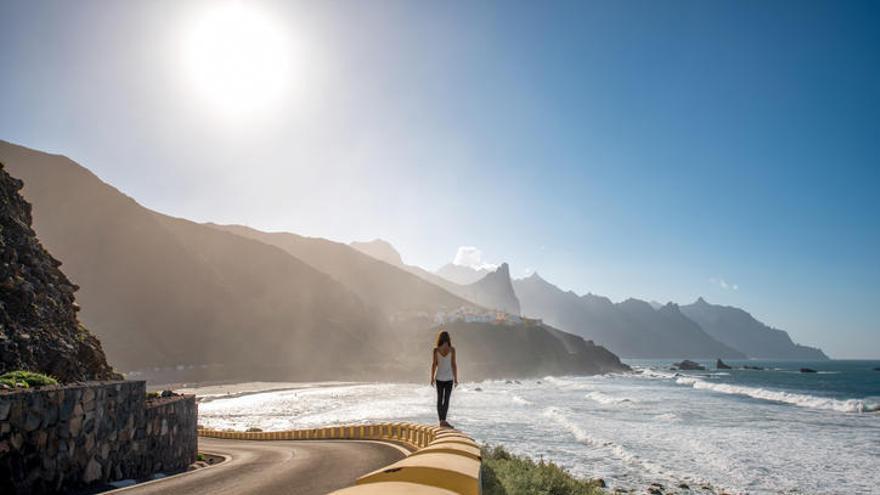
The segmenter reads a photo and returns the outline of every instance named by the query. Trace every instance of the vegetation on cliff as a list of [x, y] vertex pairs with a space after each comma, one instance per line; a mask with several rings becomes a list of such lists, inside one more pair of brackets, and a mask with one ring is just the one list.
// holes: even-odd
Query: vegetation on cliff
[[536, 462], [526, 457], [513, 455], [500, 446], [485, 446], [481, 449], [483, 461], [481, 467], [482, 491], [484, 495], [532, 494], [549, 495], [602, 495], [606, 493], [601, 488], [601, 481], [583, 480], [575, 477], [556, 464], [542, 460]]
[[5, 373], [0, 376], [0, 385], [4, 385], [11, 388], [27, 388], [58, 384], [58, 381], [51, 377], [43, 374], [20, 370]]

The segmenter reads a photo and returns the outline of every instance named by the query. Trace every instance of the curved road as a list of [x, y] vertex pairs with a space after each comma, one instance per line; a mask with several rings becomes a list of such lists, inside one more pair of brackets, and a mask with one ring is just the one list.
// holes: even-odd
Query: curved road
[[229, 440], [199, 437], [199, 452], [224, 455], [229, 458], [222, 463], [183, 474], [107, 492], [122, 495], [181, 495], [200, 494], [223, 495], [261, 494], [322, 495], [334, 490], [353, 485], [357, 477], [395, 462], [406, 456], [401, 447], [386, 443], [366, 441], [259, 441]]

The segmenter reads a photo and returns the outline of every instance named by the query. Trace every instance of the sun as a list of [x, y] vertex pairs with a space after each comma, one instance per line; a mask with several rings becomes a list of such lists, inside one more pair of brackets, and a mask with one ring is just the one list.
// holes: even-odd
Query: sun
[[185, 37], [182, 52], [183, 68], [198, 97], [221, 112], [235, 116], [266, 110], [279, 102], [283, 96], [288, 81], [289, 55], [289, 44], [283, 31], [272, 18], [249, 3], [234, 1], [213, 6], [211, 10], [202, 14]]

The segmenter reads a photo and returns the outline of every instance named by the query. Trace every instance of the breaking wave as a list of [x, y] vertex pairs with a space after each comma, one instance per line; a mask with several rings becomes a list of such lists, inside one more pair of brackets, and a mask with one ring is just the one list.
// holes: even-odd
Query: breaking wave
[[613, 397], [598, 391], [593, 391], [586, 394], [585, 397], [592, 400], [602, 404], [609, 405], [629, 403], [635, 402], [633, 400], [628, 398], [622, 397]]
[[817, 396], [751, 387], [717, 383], [710, 383], [693, 377], [678, 377], [675, 382], [681, 385], [691, 386], [696, 389], [709, 390], [716, 392], [728, 394], [746, 396], [758, 399], [785, 403], [801, 407], [816, 409], [831, 410], [849, 413], [863, 413], [880, 411], [880, 402], [873, 402], [855, 399], [843, 400]]
[[552, 420], [560, 426], [569, 431], [579, 443], [592, 447], [608, 449], [613, 455], [624, 462], [638, 466], [641, 469], [652, 473], [656, 475], [668, 475], [665, 469], [658, 465], [648, 461], [637, 455], [630, 452], [620, 445], [604, 439], [591, 436], [582, 428], [577, 424], [560, 408], [551, 406], [544, 409], [542, 415]]

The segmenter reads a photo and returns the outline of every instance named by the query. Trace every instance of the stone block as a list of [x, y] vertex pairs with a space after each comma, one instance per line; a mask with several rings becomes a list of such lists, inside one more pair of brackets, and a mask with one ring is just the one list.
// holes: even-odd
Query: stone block
[[12, 446], [15, 450], [20, 450], [24, 442], [24, 436], [20, 433], [14, 433], [10, 438], [10, 442]]
[[100, 480], [102, 475], [102, 468], [100, 463], [96, 460], [93, 457], [88, 463], [82, 477], [82, 481], [87, 484]]
[[67, 390], [64, 394], [64, 398], [61, 404], [59, 411], [59, 420], [67, 420], [72, 416], [74, 408], [77, 403], [77, 398], [75, 393], [71, 390]]
[[35, 443], [38, 450], [41, 451], [46, 447], [48, 439], [48, 433], [45, 431], [37, 431], [35, 437]]
[[44, 414], [43, 427], [50, 427], [57, 423], [59, 414], [59, 408], [58, 404], [54, 402], [47, 404]]
[[86, 434], [85, 440], [83, 446], [86, 452], [92, 452], [95, 446], [95, 437], [94, 432], [90, 434]]
[[83, 418], [82, 416], [73, 416], [68, 423], [68, 428], [71, 436], [75, 437], [78, 436], [82, 428]]
[[39, 415], [38, 410], [33, 410], [27, 414], [23, 427], [25, 432], [31, 432], [39, 428], [42, 423], [42, 417]]

